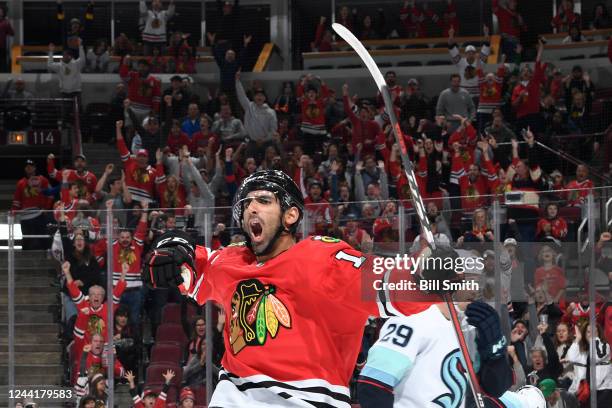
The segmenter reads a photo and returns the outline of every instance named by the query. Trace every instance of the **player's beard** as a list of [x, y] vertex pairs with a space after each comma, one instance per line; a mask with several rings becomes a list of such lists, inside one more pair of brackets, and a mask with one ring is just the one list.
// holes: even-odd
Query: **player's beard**
[[245, 230], [248, 234], [252, 249], [255, 255], [261, 255], [268, 250], [272, 240], [275, 238], [279, 229], [279, 220], [264, 221], [262, 218], [255, 216], [249, 218], [248, 222], [245, 222]]

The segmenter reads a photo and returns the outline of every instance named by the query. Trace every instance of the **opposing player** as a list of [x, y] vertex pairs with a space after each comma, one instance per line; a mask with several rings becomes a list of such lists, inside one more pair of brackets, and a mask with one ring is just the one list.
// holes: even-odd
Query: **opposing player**
[[153, 287], [177, 285], [182, 292], [202, 304], [209, 299], [217, 300], [228, 311], [224, 337], [226, 348], [220, 380], [210, 403], [211, 407], [350, 407], [350, 401], [348, 385], [360, 346], [364, 323], [369, 315], [385, 315], [390, 307], [406, 315], [420, 312], [436, 301], [433, 297], [410, 302], [397, 303], [366, 301], [362, 299], [373, 287], [368, 283], [372, 276], [373, 261], [338, 239], [316, 236], [296, 242], [295, 233], [305, 210], [302, 193], [290, 177], [281, 171], [259, 171], [246, 178], [237, 192], [232, 215], [247, 237], [245, 243], [212, 252], [204, 247], [195, 247], [190, 237], [180, 232], [170, 232], [159, 238], [146, 260], [142, 278]]
[[[386, 408], [431, 407], [458, 408], [471, 405], [465, 401], [472, 401], [464, 361], [450, 318], [447, 303], [437, 303], [423, 312], [410, 316], [392, 317], [382, 326], [380, 338], [369, 351], [367, 362], [358, 379], [359, 402], [362, 408]], [[498, 316], [492, 307], [483, 302], [461, 303], [454, 304], [462, 318], [462, 328], [482, 389], [486, 394], [483, 399], [486, 407], [511, 408], [546, 408], [546, 400], [536, 387], [525, 387], [514, 394], [507, 391], [512, 384], [512, 374], [506, 358], [506, 340], [502, 334]]]

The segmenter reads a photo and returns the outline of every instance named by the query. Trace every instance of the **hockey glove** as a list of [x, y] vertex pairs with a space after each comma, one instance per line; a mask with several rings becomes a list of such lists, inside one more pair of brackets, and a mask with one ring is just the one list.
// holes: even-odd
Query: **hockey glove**
[[478, 350], [482, 361], [501, 358], [506, 355], [507, 344], [506, 340], [502, 333], [499, 318], [494, 308], [484, 302], [474, 301], [467, 306], [465, 313], [468, 323], [476, 328], [477, 332], [476, 341]]
[[192, 237], [188, 234], [182, 231], [169, 231], [158, 238], [158, 240], [153, 244], [152, 249], [145, 258], [145, 263], [142, 274], [143, 281], [150, 287], [155, 288], [178, 287], [182, 286], [181, 291], [188, 292], [195, 281], [195, 243]]

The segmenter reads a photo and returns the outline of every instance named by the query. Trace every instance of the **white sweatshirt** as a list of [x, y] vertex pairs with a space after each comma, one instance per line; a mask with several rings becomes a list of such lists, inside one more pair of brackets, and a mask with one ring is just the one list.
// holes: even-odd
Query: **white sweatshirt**
[[54, 62], [52, 53], [49, 53], [48, 63], [47, 64], [48, 70], [58, 74], [61, 93], [66, 93], [81, 92], [81, 69], [85, 66], [86, 60], [84, 49], [81, 45], [79, 48], [79, 58], [73, 59], [69, 62], [65, 64], [62, 59], [58, 62]]

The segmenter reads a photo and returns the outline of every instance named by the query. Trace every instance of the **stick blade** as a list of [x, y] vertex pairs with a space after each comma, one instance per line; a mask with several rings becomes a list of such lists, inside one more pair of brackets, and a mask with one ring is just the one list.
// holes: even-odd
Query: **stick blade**
[[363, 62], [373, 78], [379, 90], [382, 92], [384, 86], [387, 86], [383, 76], [372, 57], [359, 40], [344, 26], [334, 22], [332, 25], [333, 30], [345, 41], [353, 48]]

